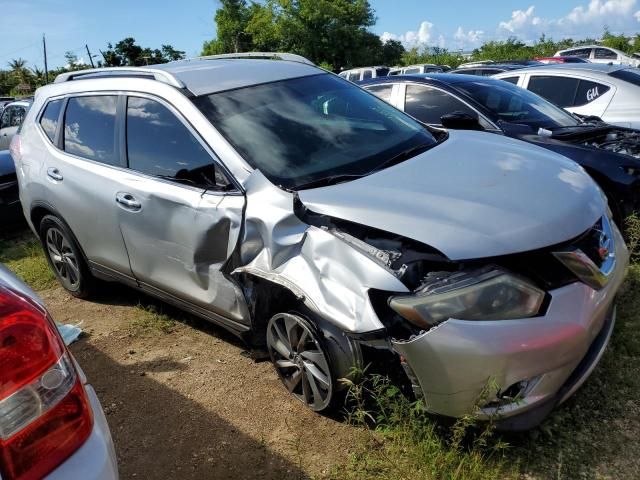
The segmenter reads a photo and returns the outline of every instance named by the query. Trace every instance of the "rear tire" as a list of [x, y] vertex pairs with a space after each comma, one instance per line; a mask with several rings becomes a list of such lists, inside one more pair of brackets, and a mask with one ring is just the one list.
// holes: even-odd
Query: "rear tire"
[[73, 296], [79, 298], [87, 298], [93, 293], [95, 281], [86, 263], [82, 252], [74, 236], [64, 222], [54, 215], [46, 215], [41, 221], [39, 230], [41, 242], [49, 264], [61, 286]]

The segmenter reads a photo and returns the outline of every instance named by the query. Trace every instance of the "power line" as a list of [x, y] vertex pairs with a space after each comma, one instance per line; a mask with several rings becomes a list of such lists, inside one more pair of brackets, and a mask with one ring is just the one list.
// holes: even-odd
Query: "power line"
[[28, 45], [20, 48], [11, 52], [4, 53], [0, 54], [0, 58], [2, 58], [12, 56], [16, 53], [20, 52], [37, 45], [41, 42], [38, 41]]

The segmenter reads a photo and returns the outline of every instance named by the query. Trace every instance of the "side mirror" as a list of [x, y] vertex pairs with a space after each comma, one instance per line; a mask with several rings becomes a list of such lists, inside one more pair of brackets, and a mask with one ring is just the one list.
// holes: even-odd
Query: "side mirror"
[[442, 126], [449, 129], [460, 130], [484, 130], [477, 117], [475, 117], [467, 113], [459, 112], [453, 112], [453, 113], [442, 116], [441, 121]]

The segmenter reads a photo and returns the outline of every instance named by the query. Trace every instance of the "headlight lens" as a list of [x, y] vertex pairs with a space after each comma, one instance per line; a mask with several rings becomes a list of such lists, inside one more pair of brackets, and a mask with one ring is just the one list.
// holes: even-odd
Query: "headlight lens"
[[534, 316], [538, 313], [544, 299], [545, 293], [525, 280], [496, 267], [450, 274], [429, 284], [416, 294], [390, 297], [389, 303], [390, 307], [412, 323], [423, 328], [430, 328], [450, 318], [465, 320], [500, 320], [524, 318]]

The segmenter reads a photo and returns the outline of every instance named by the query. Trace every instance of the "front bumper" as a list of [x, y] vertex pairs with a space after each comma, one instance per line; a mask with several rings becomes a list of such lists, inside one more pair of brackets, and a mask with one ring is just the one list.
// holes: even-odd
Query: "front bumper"
[[[599, 360], [608, 342], [614, 323], [614, 298], [624, 279], [629, 260], [626, 248], [620, 234], [616, 228], [617, 263], [608, 283], [602, 290], [595, 290], [582, 283], [574, 283], [550, 292], [551, 300], [545, 315], [541, 317], [514, 320], [492, 321], [467, 321], [451, 319], [425, 333], [406, 341], [392, 341], [394, 349], [404, 360], [404, 365], [415, 391], [423, 396], [427, 410], [436, 414], [454, 417], [476, 412], [480, 419], [497, 419], [503, 422], [513, 417], [512, 429], [532, 428], [556, 405], [567, 399], [584, 382]], [[500, 393], [517, 391], [517, 397], [500, 397]], [[533, 412], [528, 418], [526, 412]], [[509, 423], [502, 423], [508, 429]]]

